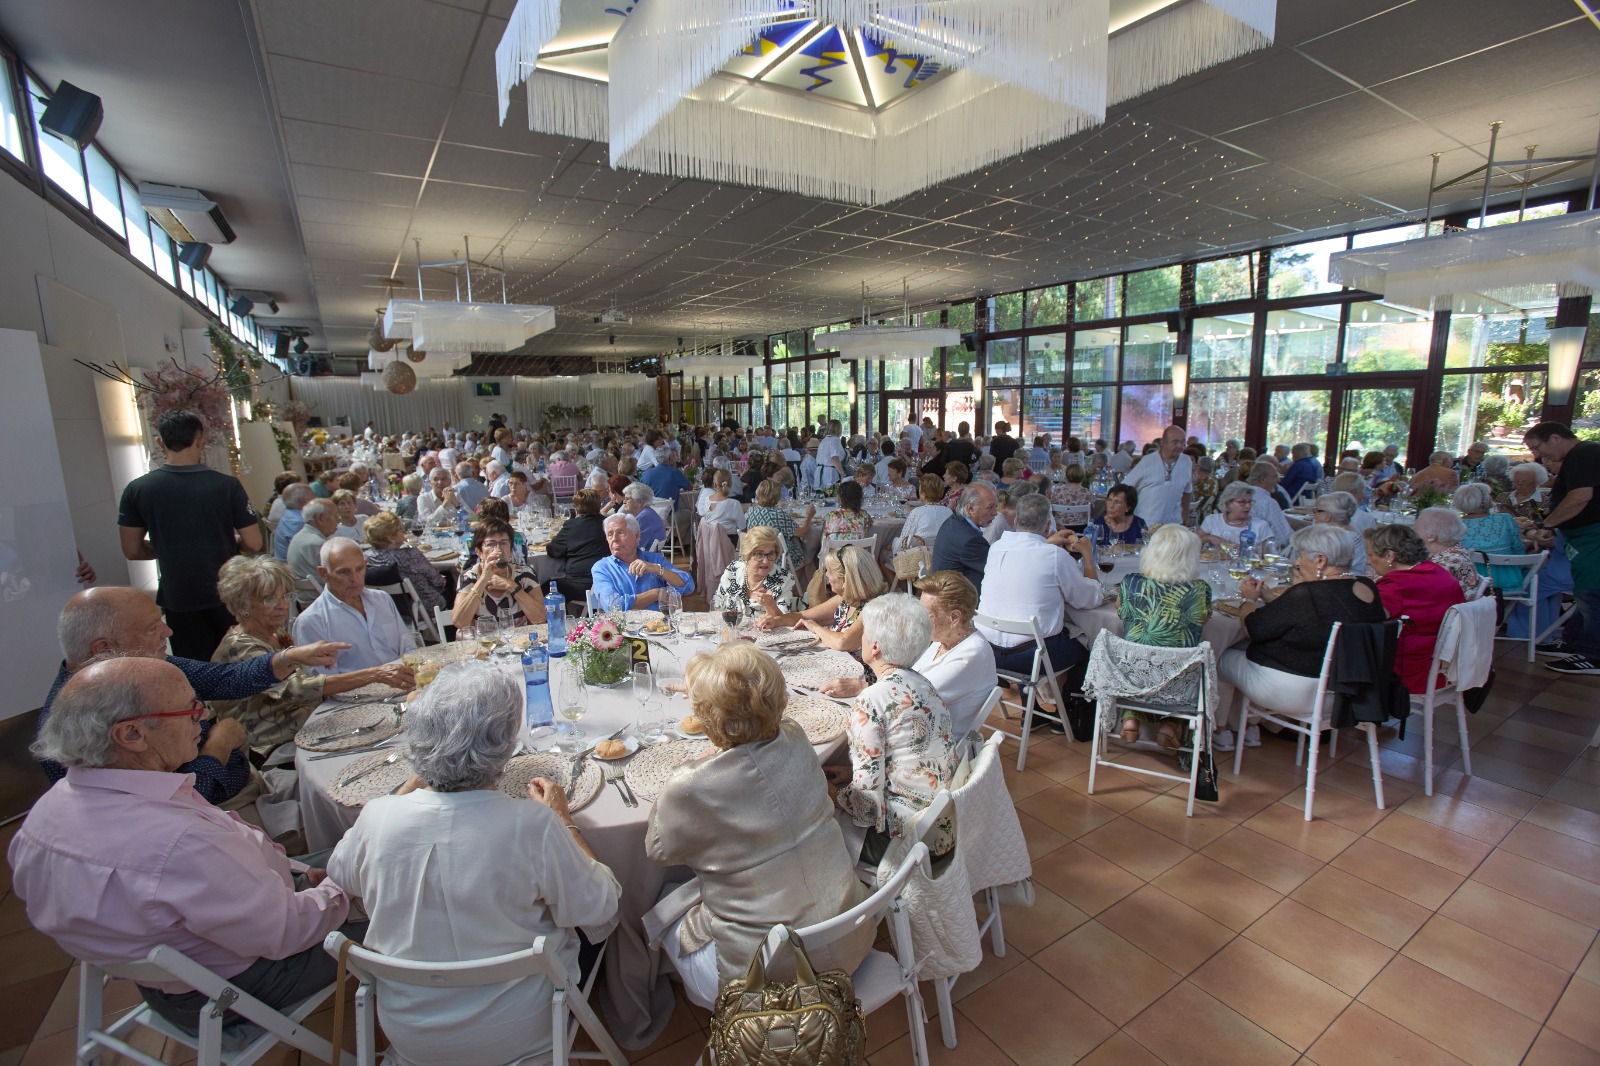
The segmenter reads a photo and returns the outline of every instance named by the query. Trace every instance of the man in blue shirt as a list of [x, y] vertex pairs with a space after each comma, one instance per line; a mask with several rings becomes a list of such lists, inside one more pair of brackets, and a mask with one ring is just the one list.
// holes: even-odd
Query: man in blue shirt
[[1312, 445], [1302, 442], [1294, 445], [1291, 451], [1292, 461], [1282, 480], [1281, 487], [1291, 503], [1297, 498], [1302, 489], [1309, 485], [1318, 483], [1325, 477], [1320, 461], [1312, 455]]
[[691, 488], [689, 480], [678, 468], [677, 458], [668, 450], [658, 448], [658, 463], [640, 474], [639, 480], [650, 488], [656, 498], [672, 500], [676, 504], [680, 493]]
[[[145, 591], [126, 587], [100, 586], [74, 594], [63, 609], [57, 629], [64, 659], [40, 712], [37, 726], [41, 730], [61, 689], [76, 671], [99, 658], [123, 655], [164, 658], [182, 671], [198, 698], [205, 700], [235, 700], [255, 695], [287, 679], [300, 666], [330, 665], [345, 645], [320, 643], [296, 647], [236, 663], [218, 663], [165, 655], [170, 629], [164, 624], [161, 610]], [[177, 768], [177, 772], [195, 774], [194, 789], [209, 802], [219, 805], [237, 794], [249, 782], [250, 770], [245, 745], [248, 738], [237, 719], [204, 719], [198, 756]], [[52, 761], [40, 762], [51, 781], [65, 777], [65, 768]]]
[[670, 586], [684, 596], [695, 591], [692, 576], [675, 567], [661, 553], [639, 550], [640, 535], [638, 522], [631, 514], [617, 513], [605, 519], [604, 530], [611, 555], [595, 564], [592, 569], [594, 603], [603, 607], [615, 599], [621, 599], [625, 610], [659, 609], [661, 590]]

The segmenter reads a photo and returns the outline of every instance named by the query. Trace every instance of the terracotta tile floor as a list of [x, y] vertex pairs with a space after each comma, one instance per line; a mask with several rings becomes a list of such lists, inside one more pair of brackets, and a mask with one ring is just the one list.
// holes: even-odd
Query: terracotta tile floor
[[[1011, 744], [1007, 775], [1034, 858], [1038, 904], [1004, 913], [1009, 952], [962, 979], [955, 990], [959, 1047], [943, 1049], [935, 1022], [928, 1030], [935, 1063], [968, 1066], [1074, 1063], [1269, 1064], [1595, 1063], [1600, 1056], [1600, 753], [1586, 746], [1600, 720], [1600, 684], [1551, 674], [1507, 646], [1499, 655], [1496, 695], [1470, 722], [1475, 777], [1462, 774], [1453, 722], [1438, 723], [1434, 796], [1425, 796], [1420, 724], [1403, 741], [1386, 734], [1382, 756], [1388, 811], [1375, 809], [1367, 753], [1355, 734], [1340, 737], [1338, 761], [1319, 774], [1314, 823], [1302, 821], [1303, 786], [1291, 744], [1275, 737], [1246, 753], [1242, 777], [1222, 769], [1222, 801], [1183, 815], [1182, 788], [1127, 774], [1101, 772], [1097, 795], [1087, 796], [1087, 746], [1049, 737], [1031, 744], [1026, 771], [1017, 773]], [[0, 868], [0, 1065], [70, 1063], [76, 975], [68, 958], [30, 927]], [[682, 1002], [660, 1041], [631, 1058], [655, 1066], [692, 1063], [703, 1047], [706, 1015]], [[868, 1019], [870, 1060], [877, 1066], [910, 1061], [905, 1013], [893, 1005]], [[121, 985], [108, 993], [108, 1009], [127, 1009], [133, 990]], [[325, 1010], [312, 1024], [326, 1031], [332, 1014]], [[190, 1061], [171, 1048], [168, 1062]]]

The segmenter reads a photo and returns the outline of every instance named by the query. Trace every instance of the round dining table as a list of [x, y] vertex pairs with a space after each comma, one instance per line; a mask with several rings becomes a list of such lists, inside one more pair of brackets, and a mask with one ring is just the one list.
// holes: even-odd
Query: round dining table
[[[661, 867], [646, 856], [644, 841], [653, 804], [640, 799], [638, 807], [626, 807], [620, 789], [604, 784], [593, 800], [572, 815], [598, 860], [611, 868], [621, 888], [618, 923], [608, 942], [605, 971], [598, 988], [609, 1030], [620, 1045], [633, 1049], [644, 1047], [657, 1037], [674, 1012], [675, 999], [667, 975], [667, 966], [645, 940], [644, 916], [654, 907], [669, 879], [688, 880], [688, 869]], [[329, 794], [346, 768], [372, 751], [319, 758], [320, 753], [297, 750], [295, 764], [300, 780], [300, 804], [308, 851], [332, 848], [360, 816], [360, 808], [339, 803]], [[589, 688], [588, 710], [579, 723], [590, 743], [650, 718], [680, 719], [690, 713], [686, 696], [657, 693], [658, 709], [643, 710], [626, 684], [615, 689]], [[708, 635], [651, 642], [650, 653], [654, 665], [674, 664], [679, 676], [692, 655], [712, 650], [718, 641]], [[459, 659], [470, 653], [466, 644], [426, 648], [433, 658]], [[820, 760], [826, 760], [844, 747], [843, 735], [814, 746]], [[714, 616], [685, 614], [683, 618], [710, 632]], [[514, 659], [493, 658], [489, 664], [521, 670]], [[559, 688], [566, 671], [552, 669], [552, 685]], [[316, 713], [351, 704], [328, 701]]]

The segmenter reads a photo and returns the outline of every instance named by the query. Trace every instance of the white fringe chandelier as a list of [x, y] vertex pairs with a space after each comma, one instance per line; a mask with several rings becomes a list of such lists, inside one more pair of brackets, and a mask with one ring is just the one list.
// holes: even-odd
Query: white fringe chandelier
[[1272, 44], [1277, 0], [1119, 0], [1115, 25], [1111, 0], [637, 0], [519, 0], [496, 54], [500, 117], [504, 123], [513, 86], [526, 82], [530, 130], [610, 142], [612, 166], [779, 190], [864, 204], [879, 204], [1102, 123], [1107, 107], [1207, 67]]

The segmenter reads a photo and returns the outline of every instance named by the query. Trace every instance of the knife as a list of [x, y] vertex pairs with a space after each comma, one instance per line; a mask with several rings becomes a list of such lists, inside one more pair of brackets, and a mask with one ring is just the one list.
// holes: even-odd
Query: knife
[[394, 742], [399, 736], [393, 736], [372, 744], [360, 747], [320, 753], [306, 756], [306, 761], [314, 761], [331, 758], [365, 753], [384, 748]]

